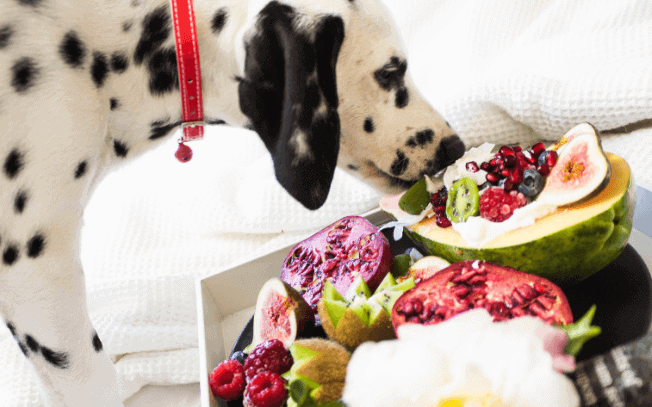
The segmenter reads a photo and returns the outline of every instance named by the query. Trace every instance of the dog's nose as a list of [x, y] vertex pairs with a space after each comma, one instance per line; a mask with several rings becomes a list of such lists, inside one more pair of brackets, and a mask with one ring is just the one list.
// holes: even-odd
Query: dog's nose
[[465, 151], [465, 146], [463, 142], [458, 135], [453, 135], [444, 138], [441, 140], [440, 145], [437, 152], [437, 157], [441, 168], [444, 168], [453, 163], [464, 155]]

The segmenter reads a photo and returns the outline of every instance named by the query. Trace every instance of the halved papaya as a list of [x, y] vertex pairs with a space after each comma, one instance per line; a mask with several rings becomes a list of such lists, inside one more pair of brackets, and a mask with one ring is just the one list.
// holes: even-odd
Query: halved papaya
[[[625, 248], [631, 231], [636, 195], [636, 188], [632, 181], [630, 167], [623, 158], [606, 152], [611, 168], [611, 176], [607, 185], [596, 195], [586, 200], [564, 207], [536, 221], [533, 225], [514, 230], [498, 237], [478, 248], [470, 247], [453, 228], [441, 228], [437, 226], [435, 218], [427, 218], [418, 223], [405, 228], [406, 234], [419, 246], [429, 254], [441, 257], [452, 263], [472, 259], [479, 259], [545, 277], [562, 286], [568, 286], [583, 280], [602, 269], [618, 257]], [[396, 217], [398, 206], [398, 198], [386, 197], [381, 202], [381, 208]]]

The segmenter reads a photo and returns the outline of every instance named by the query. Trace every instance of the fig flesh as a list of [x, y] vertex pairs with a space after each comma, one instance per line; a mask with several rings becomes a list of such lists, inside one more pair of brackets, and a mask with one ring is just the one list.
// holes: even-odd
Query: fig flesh
[[537, 317], [550, 324], [565, 325], [573, 322], [573, 316], [567, 298], [561, 289], [545, 278], [521, 272], [514, 269], [477, 260], [469, 260], [454, 264], [440, 271], [430, 278], [420, 282], [413, 288], [405, 292], [395, 303], [392, 310], [392, 322], [395, 332], [402, 324], [411, 323], [431, 325], [447, 320], [460, 313], [475, 308], [484, 308], [494, 317], [494, 321], [500, 321], [528, 315]]
[[308, 305], [298, 292], [289, 285], [278, 278], [272, 278], [265, 283], [259, 292], [254, 316], [252, 345], [255, 346], [268, 340], [279, 339], [287, 350], [308, 324], [314, 324], [314, 315]]
[[341, 219], [301, 242], [291, 249], [283, 264], [280, 278], [298, 291], [317, 315], [317, 305], [321, 297], [325, 279], [330, 278], [334, 287], [340, 293], [344, 295], [357, 276], [361, 276], [372, 291], [376, 289], [384, 278], [393, 268], [393, 259], [388, 240], [378, 229], [363, 217], [351, 216]]
[[558, 147], [558, 159], [547, 178], [543, 189], [536, 199], [540, 202], [563, 206], [578, 202], [599, 192], [608, 184], [611, 173], [611, 167], [606, 155], [602, 149], [599, 133], [593, 126], [586, 122], [575, 127], [568, 133], [572, 136], [565, 135], [561, 140], [568, 140], [562, 145]]

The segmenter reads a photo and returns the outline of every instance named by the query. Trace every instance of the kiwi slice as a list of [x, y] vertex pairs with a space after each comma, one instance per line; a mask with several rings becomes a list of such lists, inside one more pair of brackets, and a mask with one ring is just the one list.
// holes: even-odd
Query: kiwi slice
[[465, 222], [468, 218], [479, 214], [479, 190], [477, 184], [470, 178], [465, 177], [456, 181], [452, 184], [448, 194], [448, 198], [446, 208], [446, 214], [449, 220], [456, 223]]
[[408, 213], [414, 215], [420, 214], [427, 206], [430, 201], [430, 195], [427, 189], [427, 185], [425, 177], [418, 181], [407, 191], [403, 195], [399, 200], [399, 208]]

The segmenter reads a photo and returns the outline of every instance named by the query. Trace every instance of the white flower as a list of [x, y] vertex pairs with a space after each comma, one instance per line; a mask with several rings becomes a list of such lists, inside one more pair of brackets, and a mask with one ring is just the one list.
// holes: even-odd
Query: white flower
[[579, 397], [571, 381], [553, 368], [553, 358], [546, 350], [547, 345], [541, 337], [556, 329], [533, 317], [524, 317], [505, 322], [492, 323], [492, 318], [483, 308], [463, 313], [443, 323], [430, 326], [407, 324], [399, 328], [400, 339], [365, 343], [356, 349], [348, 365], [343, 400], [350, 407], [391, 407], [395, 406], [418, 407], [439, 407], [444, 401], [476, 399], [483, 395], [495, 400], [494, 406], [525, 407], [579, 407]]

